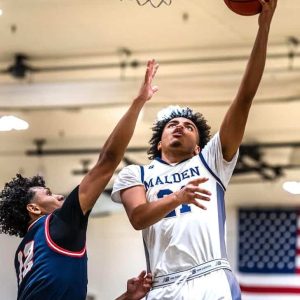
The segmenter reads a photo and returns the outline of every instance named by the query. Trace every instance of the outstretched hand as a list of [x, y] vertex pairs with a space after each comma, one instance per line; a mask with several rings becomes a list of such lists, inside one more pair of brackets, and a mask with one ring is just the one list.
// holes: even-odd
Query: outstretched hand
[[262, 10], [259, 16], [259, 25], [268, 24], [268, 25], [270, 24], [274, 13], [277, 5], [277, 0], [259, 0], [262, 6]]
[[151, 99], [154, 93], [155, 93], [158, 91], [158, 87], [156, 86], [152, 86], [152, 82], [155, 75], [159, 66], [154, 59], [150, 60], [149, 60], [147, 64], [147, 70], [146, 68], [145, 78], [140, 90], [137, 98], [144, 101], [147, 101]]
[[127, 293], [126, 291], [127, 296], [126, 299], [131, 300], [138, 300], [143, 298], [149, 291], [151, 287], [152, 283], [152, 276], [150, 273], [146, 273], [146, 271], [142, 271], [139, 275], [139, 276], [128, 280], [127, 283]]
[[202, 201], [210, 201], [210, 198], [211, 192], [207, 190], [202, 188], [200, 185], [208, 181], [208, 178], [201, 177], [201, 178], [194, 179], [188, 182], [188, 184], [178, 192], [175, 192], [175, 194], [181, 204], [193, 204], [198, 207], [202, 209], [206, 210], [206, 206], [204, 205], [203, 205]]

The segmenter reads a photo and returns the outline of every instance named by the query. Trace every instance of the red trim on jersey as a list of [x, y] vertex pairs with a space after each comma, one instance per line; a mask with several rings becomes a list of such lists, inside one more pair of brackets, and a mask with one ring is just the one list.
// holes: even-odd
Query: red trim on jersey
[[45, 223], [45, 235], [48, 246], [53, 250], [61, 254], [73, 257], [81, 257], [85, 254], [86, 250], [86, 246], [80, 251], [79, 252], [75, 252], [61, 248], [61, 247], [54, 243], [50, 236], [49, 225], [51, 214], [47, 216]]

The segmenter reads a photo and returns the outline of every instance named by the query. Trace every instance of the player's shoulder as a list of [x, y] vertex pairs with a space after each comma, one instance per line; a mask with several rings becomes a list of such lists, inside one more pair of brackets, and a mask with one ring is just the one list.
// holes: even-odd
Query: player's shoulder
[[204, 147], [203, 150], [205, 150], [207, 148], [214, 147], [218, 145], [219, 143], [220, 145], [220, 138], [219, 131], [217, 132], [212, 136], [208, 142]]
[[134, 164], [128, 165], [121, 170], [119, 174], [125, 174], [130, 173], [139, 174], [145, 170], [149, 169], [149, 170], [153, 169], [156, 164], [157, 166], [157, 164], [156, 160], [152, 160], [149, 164], [140, 164], [142, 165]]
[[200, 156], [203, 156], [205, 159], [205, 157], [215, 153], [216, 152], [221, 150], [221, 143], [219, 133], [218, 131], [217, 133], [215, 133], [205, 146], [203, 148], [200, 153]]
[[143, 179], [144, 173], [143, 168], [139, 165], [128, 165], [121, 170], [115, 180], [113, 186], [113, 190], [111, 196], [113, 201], [121, 203], [120, 191], [127, 188], [134, 186], [141, 185], [143, 185]]
[[19, 248], [24, 248], [24, 246], [29, 242], [27, 241], [37, 240], [43, 237], [44, 233], [44, 226], [47, 215], [44, 215], [42, 216], [29, 225], [26, 233], [22, 238], [17, 249], [17, 253], [19, 250]]
[[135, 164], [133, 164], [125, 167], [119, 172], [114, 183], [114, 186], [121, 184], [125, 184], [123, 183], [128, 182], [138, 181], [141, 179], [142, 175], [140, 175], [144, 173], [144, 166], [139, 165]]
[[130, 164], [132, 165], [128, 165], [123, 168], [122, 169], [119, 173], [118, 177], [119, 176], [123, 176], [127, 174], [138, 174], [140, 172], [141, 166], [136, 164]]

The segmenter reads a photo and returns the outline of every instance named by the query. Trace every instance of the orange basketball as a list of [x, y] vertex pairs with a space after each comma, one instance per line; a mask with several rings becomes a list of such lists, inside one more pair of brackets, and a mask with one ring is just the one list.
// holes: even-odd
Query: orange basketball
[[261, 12], [262, 6], [259, 1], [260, 0], [224, 0], [227, 6], [234, 12], [241, 15], [248, 16], [257, 14]]

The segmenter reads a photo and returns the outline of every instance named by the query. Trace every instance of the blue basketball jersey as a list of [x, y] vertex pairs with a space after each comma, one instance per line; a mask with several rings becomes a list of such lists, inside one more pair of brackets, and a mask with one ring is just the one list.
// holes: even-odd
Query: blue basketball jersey
[[36, 221], [29, 227], [28, 231], [17, 249], [15, 257], [15, 266], [18, 282], [18, 300], [61, 300], [84, 300], [87, 292], [87, 258], [85, 246], [80, 252], [73, 252], [63, 249], [54, 243], [51, 238], [49, 232], [49, 222], [51, 215], [43, 216]]

